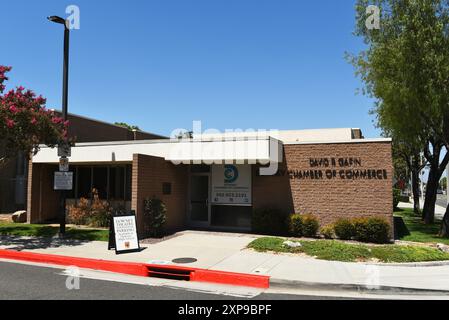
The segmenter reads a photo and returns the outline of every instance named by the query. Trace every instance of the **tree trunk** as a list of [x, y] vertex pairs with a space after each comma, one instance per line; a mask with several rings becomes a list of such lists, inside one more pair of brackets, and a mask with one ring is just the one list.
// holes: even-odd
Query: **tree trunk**
[[439, 184], [439, 179], [441, 176], [438, 166], [431, 165], [430, 172], [429, 170], [429, 175], [426, 187], [425, 198], [423, 212], [423, 219], [425, 224], [434, 224], [435, 209], [435, 205], [437, 196], [437, 191]]
[[446, 209], [444, 217], [442, 221], [440, 232], [440, 236], [445, 237], [449, 237], [449, 204]]
[[415, 162], [411, 171], [412, 184], [412, 188], [414, 207], [414, 213], [419, 215], [420, 211], [420, 205], [419, 186], [419, 167], [415, 166]]

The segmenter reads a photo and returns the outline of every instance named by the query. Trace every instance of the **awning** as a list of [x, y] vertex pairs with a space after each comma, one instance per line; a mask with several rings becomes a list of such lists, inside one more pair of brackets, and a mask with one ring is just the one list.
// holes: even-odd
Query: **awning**
[[[201, 164], [244, 163], [254, 164], [256, 163], [265, 164], [282, 162], [282, 142], [271, 137], [252, 138], [219, 140], [212, 139], [208, 140], [185, 139], [181, 140], [154, 140], [117, 142], [83, 143], [78, 144], [72, 148], [71, 152], [70, 163], [99, 163], [122, 162], [132, 162], [134, 154], [141, 154], [163, 158], [176, 164], [182, 163], [185, 164]], [[42, 147], [40, 151], [33, 157], [33, 163], [58, 163], [59, 159], [57, 155], [57, 150], [46, 147]]]

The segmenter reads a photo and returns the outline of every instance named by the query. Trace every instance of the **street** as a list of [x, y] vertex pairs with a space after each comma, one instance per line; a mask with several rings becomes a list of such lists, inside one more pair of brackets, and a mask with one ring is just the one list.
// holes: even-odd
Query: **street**
[[[6, 262], [0, 262], [0, 300], [121, 300], [226, 300], [230, 299], [235, 300], [248, 299], [239, 297], [209, 293], [197, 292], [183, 288], [178, 289], [158, 286], [125, 283], [84, 278], [80, 278], [80, 283], [79, 290], [69, 290], [66, 286], [67, 275], [62, 274], [61, 269], [36, 266]], [[249, 299], [263, 300], [328, 300], [334, 298], [303, 295], [261, 293]]]
[[439, 194], [438, 193], [437, 198], [436, 204], [442, 207], [446, 208], [447, 206], [447, 197], [448, 196]]

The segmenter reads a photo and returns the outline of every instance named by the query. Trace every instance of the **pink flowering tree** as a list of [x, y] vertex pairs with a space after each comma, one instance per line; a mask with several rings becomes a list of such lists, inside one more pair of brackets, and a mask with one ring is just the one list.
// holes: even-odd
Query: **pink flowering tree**
[[19, 87], [5, 92], [5, 87], [4, 82], [9, 79], [4, 75], [11, 70], [11, 67], [0, 66], [0, 164], [17, 155], [19, 151], [29, 156], [38, 152], [40, 144], [44, 144], [50, 147], [54, 147], [61, 142], [69, 142], [67, 136], [68, 122], [64, 122], [54, 111], [48, 110], [45, 107], [46, 100], [41, 96], [37, 96], [32, 91]]

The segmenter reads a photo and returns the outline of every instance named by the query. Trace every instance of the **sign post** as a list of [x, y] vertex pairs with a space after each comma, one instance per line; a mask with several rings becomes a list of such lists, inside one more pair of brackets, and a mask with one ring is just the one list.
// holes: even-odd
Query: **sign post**
[[58, 156], [60, 157], [59, 164], [59, 172], [55, 172], [54, 183], [54, 190], [60, 190], [60, 229], [59, 236], [62, 237], [64, 236], [66, 229], [66, 191], [72, 190], [73, 186], [73, 172], [69, 172], [69, 159], [68, 159], [71, 155], [71, 147], [68, 143], [64, 142], [58, 145]]

